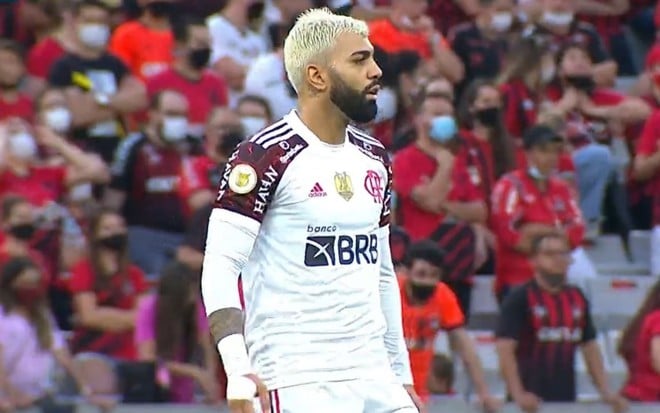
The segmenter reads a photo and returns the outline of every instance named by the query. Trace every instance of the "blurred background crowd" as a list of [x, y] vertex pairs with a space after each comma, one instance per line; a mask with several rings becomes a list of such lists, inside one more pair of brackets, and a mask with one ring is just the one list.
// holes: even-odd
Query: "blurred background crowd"
[[[214, 402], [221, 399], [223, 375], [199, 301], [199, 279], [208, 220], [221, 172], [235, 145], [295, 108], [296, 97], [284, 74], [282, 44], [298, 13], [319, 5], [366, 20], [383, 75], [377, 120], [365, 126], [393, 155], [393, 257], [402, 277], [413, 271], [408, 245], [429, 239], [442, 249], [442, 279], [457, 299], [459, 313], [469, 316], [475, 278], [494, 274], [492, 294], [501, 303], [515, 286], [533, 279], [534, 238], [561, 232], [570, 243], [568, 277], [585, 291], [589, 279], [600, 276], [589, 252], [605, 233], [619, 237], [628, 256], [631, 231], [648, 231], [649, 276], [660, 276], [660, 49], [656, 31], [660, 13], [651, 0], [11, 0], [0, 2], [0, 409], [52, 403], [52, 382], [58, 382], [58, 393], [78, 394], [106, 407], [117, 401], [109, 396], [122, 392], [124, 401]], [[660, 335], [660, 288], [655, 288], [638, 316], [632, 333], [639, 334], [641, 321], [656, 312], [649, 339]], [[429, 385], [433, 393], [451, 393], [451, 371], [441, 359], [428, 360], [428, 369], [446, 381]], [[646, 376], [655, 384], [655, 401], [660, 401], [660, 350], [656, 350], [655, 371]]]

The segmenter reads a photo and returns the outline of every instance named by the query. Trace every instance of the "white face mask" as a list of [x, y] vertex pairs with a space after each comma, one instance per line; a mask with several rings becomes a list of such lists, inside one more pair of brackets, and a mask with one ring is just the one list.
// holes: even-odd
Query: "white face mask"
[[110, 34], [110, 30], [108, 26], [103, 24], [83, 24], [78, 29], [78, 36], [80, 40], [85, 46], [96, 49], [102, 49], [107, 45]]
[[266, 119], [259, 117], [247, 116], [241, 118], [241, 123], [246, 137], [251, 137], [266, 127]]
[[26, 132], [22, 132], [11, 136], [8, 143], [8, 150], [15, 158], [23, 160], [27, 160], [31, 159], [35, 157], [37, 153], [37, 145], [33, 136]]
[[376, 119], [375, 117], [375, 122], [380, 122], [388, 120], [394, 118], [397, 112], [397, 95], [392, 89], [388, 88], [382, 88], [377, 95], [376, 101], [378, 109]]
[[491, 27], [496, 31], [500, 32], [504, 32], [509, 30], [511, 26], [513, 21], [513, 17], [511, 13], [507, 12], [500, 12], [493, 15], [491, 22]]
[[542, 83], [547, 84], [549, 83], [554, 79], [555, 75], [555, 66], [553, 65], [551, 66], [546, 66], [542, 67], [541, 72], [541, 77]]
[[574, 14], [570, 12], [551, 12], [545, 11], [547, 12], [543, 12], [542, 20], [545, 24], [553, 26], [568, 26], [573, 20]]
[[163, 122], [162, 131], [162, 136], [165, 141], [170, 142], [177, 142], [182, 140], [186, 138], [188, 131], [188, 121], [186, 117], [178, 116], [168, 117], [164, 118]]
[[57, 107], [49, 110], [44, 113], [44, 120], [46, 125], [54, 131], [58, 133], [65, 133], [69, 131], [71, 125], [72, 117], [71, 112], [67, 108], [63, 107]]

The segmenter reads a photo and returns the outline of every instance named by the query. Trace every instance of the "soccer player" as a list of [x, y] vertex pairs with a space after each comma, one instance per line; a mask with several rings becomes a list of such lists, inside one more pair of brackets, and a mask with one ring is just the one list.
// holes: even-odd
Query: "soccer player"
[[[353, 18], [335, 15], [326, 9], [314, 9], [303, 14], [289, 33], [283, 49], [287, 76], [299, 97], [298, 108], [239, 146], [226, 166], [210, 221], [202, 277], [202, 292], [211, 327], [228, 375], [227, 399], [231, 412], [253, 413], [253, 398], [258, 394], [262, 410], [280, 413], [359, 413], [414, 413], [422, 408], [414, 389], [408, 354], [402, 332], [400, 295], [389, 248], [389, 230], [391, 173], [388, 156], [382, 144], [348, 123], [366, 123], [376, 118], [376, 97], [382, 72], [374, 60], [366, 24]], [[238, 293], [239, 273], [245, 296]]]

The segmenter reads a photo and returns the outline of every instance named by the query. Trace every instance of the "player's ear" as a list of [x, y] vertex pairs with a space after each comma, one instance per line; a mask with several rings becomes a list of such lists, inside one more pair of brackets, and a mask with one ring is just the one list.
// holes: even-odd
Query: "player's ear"
[[319, 92], [323, 92], [328, 89], [329, 85], [327, 72], [323, 70], [317, 65], [311, 64], [306, 67], [306, 74], [307, 80], [314, 91]]

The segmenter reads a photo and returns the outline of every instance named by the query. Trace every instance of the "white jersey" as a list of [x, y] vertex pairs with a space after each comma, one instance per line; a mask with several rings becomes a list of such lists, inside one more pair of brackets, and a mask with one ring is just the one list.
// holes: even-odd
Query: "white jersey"
[[245, 336], [252, 365], [268, 387], [273, 389], [314, 382], [356, 379], [375, 379], [395, 382], [395, 378], [384, 342], [385, 320], [380, 304], [379, 281], [382, 265], [392, 265], [382, 261], [383, 251], [387, 247], [391, 171], [386, 150], [377, 140], [349, 126], [344, 145], [330, 145], [322, 142], [304, 125], [294, 111], [238, 147], [230, 159], [223, 175], [216, 207], [232, 213], [235, 220], [256, 220], [261, 224], [251, 253], [241, 275], [244, 290]]

